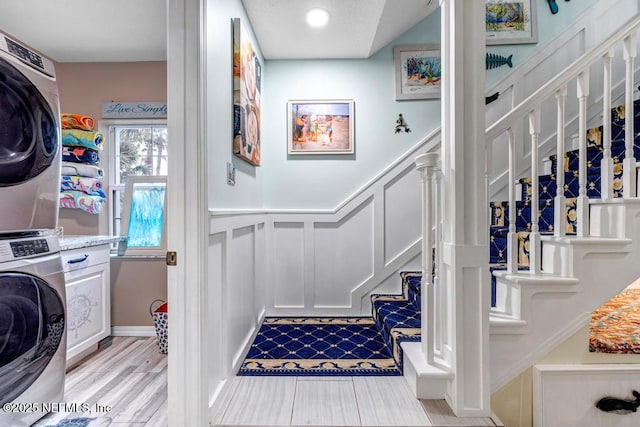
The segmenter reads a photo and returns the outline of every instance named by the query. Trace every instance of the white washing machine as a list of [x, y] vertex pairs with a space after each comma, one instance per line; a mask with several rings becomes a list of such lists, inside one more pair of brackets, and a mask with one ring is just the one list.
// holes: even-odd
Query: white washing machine
[[0, 240], [0, 425], [16, 427], [29, 426], [49, 412], [54, 405], [63, 401], [66, 361], [66, 342], [65, 283], [58, 239], [56, 235], [37, 235], [33, 237], [10, 238]]
[[58, 91], [53, 62], [33, 51], [0, 31], [0, 233], [39, 229], [54, 229], [57, 225], [61, 165], [60, 144], [60, 113]]

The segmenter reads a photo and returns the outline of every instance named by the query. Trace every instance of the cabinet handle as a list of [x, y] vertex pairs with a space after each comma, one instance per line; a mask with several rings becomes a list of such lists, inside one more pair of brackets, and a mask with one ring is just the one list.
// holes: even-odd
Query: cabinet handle
[[67, 261], [68, 264], [73, 264], [82, 262], [87, 260], [89, 256], [90, 255], [86, 254], [83, 256], [78, 258], [72, 259]]

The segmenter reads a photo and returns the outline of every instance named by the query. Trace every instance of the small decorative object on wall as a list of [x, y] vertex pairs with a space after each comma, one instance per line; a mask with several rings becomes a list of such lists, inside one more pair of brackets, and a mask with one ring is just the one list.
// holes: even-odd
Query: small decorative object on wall
[[547, 0], [547, 2], [550, 8], [551, 13], [553, 14], [557, 14], [559, 10], [559, 8], [555, 0]]
[[411, 130], [406, 123], [402, 114], [400, 113], [397, 120], [396, 119], [395, 133], [400, 133], [404, 130], [405, 133], [409, 133], [412, 131]]
[[236, 17], [233, 21], [233, 79], [234, 83], [233, 90], [234, 118], [233, 153], [242, 159], [256, 166], [260, 165], [261, 146], [260, 131], [261, 85], [261, 74], [262, 66], [251, 42], [241, 24], [240, 19]]
[[535, 0], [486, 0], [486, 11], [485, 15], [486, 25], [486, 45], [537, 43]]
[[439, 45], [426, 44], [424, 45], [416, 45], [398, 46], [394, 48], [394, 55], [396, 86], [396, 100], [440, 98], [441, 76], [441, 55]]
[[614, 413], [622, 415], [633, 413], [637, 412], [637, 408], [640, 407], [640, 393], [634, 389], [632, 393], [636, 400], [625, 400], [617, 398], [611, 397], [605, 397], [601, 399], [596, 403], [596, 407], [602, 411]]
[[288, 102], [287, 110], [288, 114], [288, 154], [354, 154], [354, 100], [293, 100]]
[[495, 92], [495, 93], [487, 97], [485, 97], [485, 105], [487, 105], [495, 101], [499, 98], [499, 92]]
[[507, 65], [511, 68], [513, 67], [512, 60], [513, 55], [509, 55], [509, 57], [502, 56], [497, 54], [487, 53], [486, 56], [486, 70], [497, 68], [503, 65]]

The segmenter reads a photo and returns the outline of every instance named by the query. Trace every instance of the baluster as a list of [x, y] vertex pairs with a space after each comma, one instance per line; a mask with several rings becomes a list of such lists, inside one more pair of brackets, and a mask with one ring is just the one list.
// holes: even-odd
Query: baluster
[[637, 196], [636, 188], [637, 184], [636, 179], [636, 161], [634, 155], [634, 107], [633, 97], [634, 75], [634, 61], [637, 52], [636, 39], [636, 35], [634, 32], [624, 40], [623, 56], [626, 63], [625, 88], [625, 157], [623, 163], [623, 194], [625, 198]]
[[509, 158], [508, 161], [509, 167], [508, 171], [509, 187], [508, 203], [509, 211], [509, 231], [507, 235], [507, 272], [512, 273], [518, 271], [518, 242], [516, 230], [516, 186], [515, 169], [516, 165], [515, 160], [515, 136], [513, 128], [508, 128], [508, 154]]
[[576, 205], [577, 221], [577, 237], [585, 237], [589, 235], [589, 201], [586, 190], [587, 180], [587, 175], [586, 168], [587, 162], [586, 121], [587, 99], [589, 95], [589, 73], [587, 69], [577, 77], [577, 94], [579, 102], [579, 175], [579, 194]]
[[541, 242], [538, 223], [539, 205], [538, 150], [540, 126], [540, 106], [529, 112], [529, 128], [531, 143], [531, 184], [532, 188], [531, 203], [531, 229], [529, 237], [529, 259], [530, 271], [533, 275], [541, 272]]
[[613, 160], [611, 156], [611, 75], [612, 61], [614, 53], [611, 49], [603, 57], [604, 74], [603, 101], [603, 113], [602, 117], [603, 123], [602, 141], [603, 149], [603, 157], [601, 161], [601, 199], [609, 199], [613, 198]]
[[432, 179], [435, 168], [438, 162], [438, 153], [426, 153], [416, 157], [415, 163], [417, 168], [421, 173], [422, 183], [422, 205], [423, 209], [422, 216], [422, 269], [421, 292], [421, 325], [422, 341], [421, 348], [428, 364], [434, 365], [435, 309], [432, 270], [433, 265], [432, 254], [432, 208], [433, 204], [432, 185]]
[[566, 103], [567, 87], [565, 86], [556, 92], [557, 106], [557, 130], [556, 173], [556, 195], [554, 199], [554, 235], [557, 237], [565, 236], [566, 230], [566, 200], [564, 187], [565, 185], [565, 170], [564, 166], [565, 146], [565, 107]]
[[440, 167], [436, 167], [434, 171], [435, 181], [434, 213], [435, 227], [435, 255], [433, 285], [435, 293], [435, 310], [434, 314], [435, 320], [435, 337], [434, 352], [442, 358], [443, 356], [442, 352], [444, 347], [443, 339], [444, 339], [444, 320], [443, 315], [446, 302], [444, 290], [440, 284], [442, 244], [442, 226], [441, 224], [443, 215], [442, 208], [443, 205], [442, 200], [442, 171]]

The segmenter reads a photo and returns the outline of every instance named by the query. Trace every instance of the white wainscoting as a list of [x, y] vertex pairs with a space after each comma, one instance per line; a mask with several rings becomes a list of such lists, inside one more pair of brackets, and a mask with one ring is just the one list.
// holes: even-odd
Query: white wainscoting
[[534, 401], [533, 405], [534, 427], [589, 427], [614, 426], [619, 427], [640, 425], [640, 414], [634, 413], [623, 415], [604, 412], [596, 408], [596, 404], [601, 398], [609, 396], [627, 400], [635, 400], [631, 390], [640, 390], [640, 365], [595, 365], [535, 365], [533, 373], [533, 381]]
[[210, 346], [211, 361], [210, 394], [216, 395], [227, 378], [237, 371], [263, 316], [350, 316], [369, 315], [371, 311], [369, 296], [372, 292], [398, 293], [402, 290], [398, 271], [420, 269], [421, 231], [421, 181], [413, 162], [418, 154], [439, 149], [440, 135], [437, 130], [415, 146], [333, 210], [211, 211], [208, 254]]
[[209, 284], [209, 324], [211, 364], [211, 378], [210, 385], [212, 394], [226, 377], [236, 372], [265, 312], [265, 279], [268, 275], [265, 259], [266, 250], [265, 215], [235, 215], [222, 217], [211, 223], [208, 254]]

